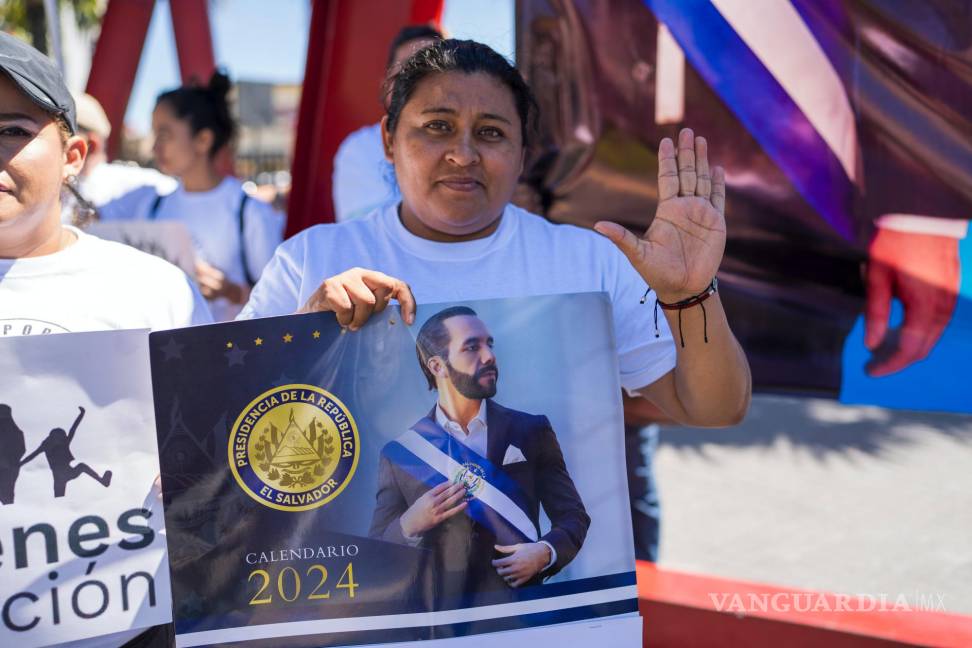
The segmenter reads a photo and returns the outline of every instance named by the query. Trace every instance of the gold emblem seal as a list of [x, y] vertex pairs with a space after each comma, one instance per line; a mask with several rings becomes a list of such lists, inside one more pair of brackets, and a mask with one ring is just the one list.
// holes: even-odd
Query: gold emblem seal
[[228, 446], [228, 457], [231, 470], [238, 484], [249, 496], [262, 504], [279, 510], [302, 511], [322, 506], [336, 497], [350, 481], [357, 467], [360, 443], [356, 424], [346, 406], [332, 394], [313, 385], [291, 384], [268, 390], [256, 398], [240, 413], [231, 431]]

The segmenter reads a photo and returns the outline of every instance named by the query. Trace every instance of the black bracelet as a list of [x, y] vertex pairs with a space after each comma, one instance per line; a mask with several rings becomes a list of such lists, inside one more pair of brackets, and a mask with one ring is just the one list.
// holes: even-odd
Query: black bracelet
[[[672, 303], [664, 303], [656, 298], [654, 308], [654, 321], [656, 338], [660, 337], [660, 332], [658, 326], [658, 310], [659, 306], [665, 310], [675, 310], [679, 311], [678, 320], [681, 348], [685, 348], [685, 343], [682, 328], [681, 310], [698, 305], [702, 308], [703, 316], [703, 326], [704, 342], [708, 344], [707, 331], [707, 316], [703, 302], [718, 291], [718, 278], [714, 276], [708, 287], [702, 292], [696, 295], [680, 301]], [[652, 288], [648, 287], [640, 303], [644, 304]]]

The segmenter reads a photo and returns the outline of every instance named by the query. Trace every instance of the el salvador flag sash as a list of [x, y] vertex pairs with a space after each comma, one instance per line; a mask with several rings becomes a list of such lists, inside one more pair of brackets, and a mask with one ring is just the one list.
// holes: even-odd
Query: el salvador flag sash
[[810, 119], [758, 55], [754, 53], [721, 12], [740, 4], [739, 0], [734, 2], [705, 0], [642, 0], [659, 21], [666, 25], [697, 72], [720, 97], [788, 177], [798, 192], [814, 207], [833, 229], [847, 240], [855, 240], [855, 225], [852, 210], [854, 186], [838, 157]]
[[432, 488], [444, 482], [465, 482], [467, 491], [467, 506], [465, 514], [494, 533], [499, 544], [512, 544], [538, 541], [538, 531], [526, 512], [525, 498], [519, 486], [497, 467], [485, 458], [470, 449], [428, 418], [424, 418], [386, 447], [386, 455], [392, 461], [421, 482]]

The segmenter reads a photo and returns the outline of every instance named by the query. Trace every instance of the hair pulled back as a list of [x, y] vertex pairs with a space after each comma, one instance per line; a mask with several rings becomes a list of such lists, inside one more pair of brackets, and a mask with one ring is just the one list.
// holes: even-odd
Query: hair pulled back
[[172, 108], [177, 118], [188, 122], [193, 136], [208, 128], [213, 134], [213, 142], [208, 153], [212, 157], [232, 139], [236, 131], [236, 124], [230, 113], [227, 96], [231, 86], [230, 79], [223, 70], [216, 70], [205, 87], [193, 82], [178, 88], [164, 92], [157, 97], [156, 106], [163, 103]]
[[440, 31], [428, 24], [418, 24], [416, 25], [407, 25], [400, 30], [391, 44], [389, 48], [386, 64], [386, 70], [390, 69], [393, 63], [398, 48], [410, 42], [418, 40], [422, 40], [441, 41], [443, 37]]
[[427, 77], [448, 72], [461, 72], [466, 74], [483, 73], [492, 76], [510, 89], [521, 124], [521, 132], [524, 148], [529, 145], [530, 135], [535, 129], [538, 106], [531, 90], [517, 69], [502, 56], [486, 45], [470, 40], [447, 39], [439, 41], [416, 52], [403, 63], [398, 73], [389, 79], [390, 91], [387, 109], [387, 127], [389, 132], [394, 133], [402, 111], [419, 83]]

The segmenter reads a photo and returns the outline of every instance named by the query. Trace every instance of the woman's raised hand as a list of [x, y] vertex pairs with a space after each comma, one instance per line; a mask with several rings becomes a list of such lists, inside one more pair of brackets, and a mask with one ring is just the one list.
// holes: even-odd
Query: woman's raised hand
[[594, 225], [597, 231], [612, 240], [625, 255], [661, 301], [669, 303], [689, 298], [704, 291], [716, 273], [721, 263], [726, 242], [725, 203], [725, 176], [722, 167], [709, 167], [706, 140], [686, 128], [679, 133], [677, 151], [671, 139], [665, 138], [660, 142], [658, 180], [659, 202], [654, 219], [643, 237], [639, 238], [618, 224], [602, 221]]
[[353, 268], [325, 280], [316, 290], [298, 312], [303, 313], [326, 311], [333, 311], [340, 325], [351, 330], [356, 330], [363, 326], [371, 315], [382, 312], [393, 297], [399, 302], [403, 318], [406, 324], [411, 325], [414, 320], [416, 307], [414, 298], [409, 287], [405, 282], [376, 271], [359, 268]]

